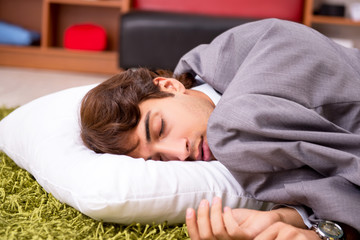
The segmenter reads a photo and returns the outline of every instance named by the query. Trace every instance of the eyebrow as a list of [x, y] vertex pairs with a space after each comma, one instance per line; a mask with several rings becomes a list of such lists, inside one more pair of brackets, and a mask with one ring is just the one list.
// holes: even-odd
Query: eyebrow
[[151, 141], [150, 131], [149, 126], [150, 115], [151, 111], [150, 111], [146, 114], [145, 123], [145, 129], [146, 139], [149, 144]]

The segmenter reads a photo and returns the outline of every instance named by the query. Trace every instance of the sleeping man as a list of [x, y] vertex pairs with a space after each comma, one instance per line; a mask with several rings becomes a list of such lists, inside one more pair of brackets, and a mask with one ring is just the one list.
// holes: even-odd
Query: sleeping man
[[[188, 209], [186, 221], [190, 235], [193, 239], [227, 239], [231, 238], [248, 239], [267, 237], [266, 239], [297, 239], [318, 239], [322, 235], [327, 239], [341, 239], [342, 228], [334, 222], [343, 223], [359, 231], [360, 226], [360, 127], [360, 52], [356, 49], [343, 48], [314, 30], [300, 24], [279, 20], [269, 19], [242, 25], [223, 33], [210, 44], [198, 46], [181, 58], [174, 75], [163, 71], [153, 72], [146, 69], [130, 69], [111, 78], [90, 91], [83, 100], [81, 109], [82, 139], [87, 146], [95, 151], [122, 154], [156, 160], [217, 160], [224, 164], [249, 195], [259, 200], [279, 203], [278, 208], [268, 212], [240, 209], [231, 210], [226, 207], [223, 213], [220, 199], [214, 199], [211, 209], [207, 200], [200, 203], [197, 220], [193, 209]], [[194, 76], [214, 88], [210, 95], [190, 88], [194, 82]]]

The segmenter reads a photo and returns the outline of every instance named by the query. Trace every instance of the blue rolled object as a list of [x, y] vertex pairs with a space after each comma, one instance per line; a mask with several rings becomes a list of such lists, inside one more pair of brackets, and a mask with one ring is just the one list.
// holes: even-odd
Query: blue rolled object
[[25, 46], [31, 45], [36, 42], [40, 41], [40, 35], [38, 32], [25, 29], [19, 26], [0, 21], [0, 44], [20, 45]]

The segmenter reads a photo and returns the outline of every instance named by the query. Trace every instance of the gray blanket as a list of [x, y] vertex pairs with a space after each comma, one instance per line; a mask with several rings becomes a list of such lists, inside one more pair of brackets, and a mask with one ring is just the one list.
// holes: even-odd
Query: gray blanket
[[323, 219], [344, 222], [360, 231], [360, 54], [359, 50], [344, 48], [312, 29], [300, 24], [273, 19], [246, 24], [232, 29], [219, 36], [210, 44], [198, 46], [182, 57], [174, 73], [190, 72], [199, 76], [223, 95], [209, 120], [207, 132], [209, 145], [215, 157], [226, 166], [238, 181], [252, 197], [261, 200], [294, 205], [303, 205], [313, 209], [309, 220]]

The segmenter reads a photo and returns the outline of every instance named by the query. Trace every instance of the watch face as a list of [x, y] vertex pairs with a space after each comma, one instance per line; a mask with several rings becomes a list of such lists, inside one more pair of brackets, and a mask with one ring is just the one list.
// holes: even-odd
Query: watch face
[[326, 237], [329, 237], [337, 239], [341, 238], [343, 235], [343, 231], [341, 227], [337, 224], [329, 221], [323, 221], [318, 224], [318, 226], [319, 230], [324, 233]]

